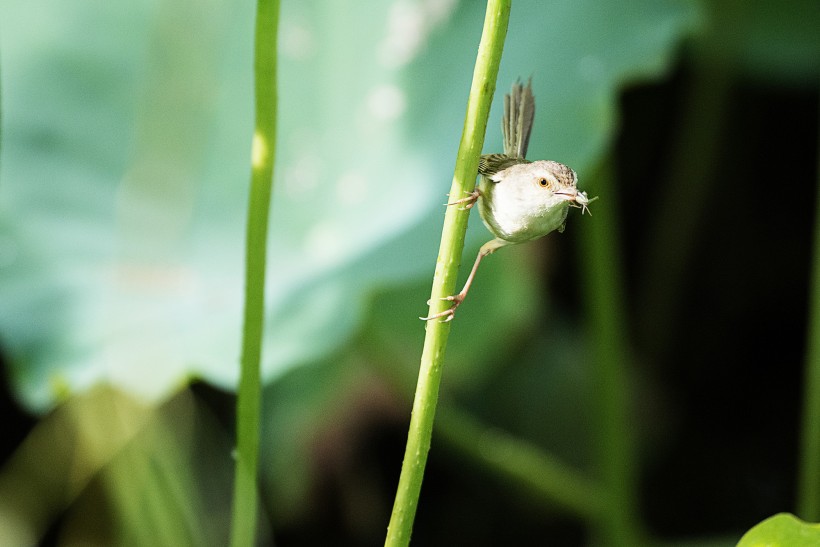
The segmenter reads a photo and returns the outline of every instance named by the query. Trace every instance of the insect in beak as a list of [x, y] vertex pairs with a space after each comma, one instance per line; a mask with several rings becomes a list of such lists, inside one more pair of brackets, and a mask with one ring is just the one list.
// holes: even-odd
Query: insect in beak
[[571, 206], [582, 209], [582, 214], [586, 212], [592, 215], [587, 205], [599, 198], [597, 196], [591, 199], [587, 196], [586, 192], [575, 190], [568, 192], [556, 192], [557, 195], [567, 196], [567, 201], [570, 201]]

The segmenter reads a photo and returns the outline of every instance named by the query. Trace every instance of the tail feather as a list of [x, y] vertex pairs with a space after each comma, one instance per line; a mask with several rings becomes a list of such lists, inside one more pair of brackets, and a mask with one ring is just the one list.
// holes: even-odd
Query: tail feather
[[524, 158], [527, 151], [534, 118], [535, 104], [530, 81], [525, 86], [517, 81], [513, 84], [511, 92], [504, 97], [504, 113], [502, 121], [502, 128], [505, 154], [511, 157]]

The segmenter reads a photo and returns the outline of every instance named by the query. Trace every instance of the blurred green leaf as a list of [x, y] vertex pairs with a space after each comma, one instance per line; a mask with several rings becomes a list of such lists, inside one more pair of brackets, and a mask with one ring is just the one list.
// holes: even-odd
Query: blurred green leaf
[[[51, 0], [36, 4], [13, 0], [0, 6], [3, 21], [4, 141], [0, 175], [0, 339], [11, 358], [13, 385], [32, 408], [47, 409], [58, 395], [107, 381], [147, 398], [161, 397], [194, 375], [229, 389], [236, 383], [240, 325], [242, 236], [251, 132], [251, 48], [252, 6], [215, 0], [100, 5], [90, 0]], [[445, 191], [451, 174], [484, 7], [477, 3], [360, 0], [344, 4], [286, 2], [282, 15], [281, 114], [271, 231], [269, 321], [263, 369], [269, 380], [299, 364], [317, 360], [344, 344], [360, 325], [374, 289], [432, 275]], [[501, 92], [517, 77], [533, 77], [539, 107], [530, 155], [568, 162], [581, 173], [604, 150], [615, 127], [617, 89], [623, 82], [659, 74], [667, 66], [676, 41], [697, 22], [697, 4], [684, 0], [637, 0], [625, 3], [528, 0], [515, 4], [499, 87]], [[470, 235], [474, 244], [489, 237], [475, 218]], [[500, 132], [490, 132], [487, 151], [500, 149]], [[489, 314], [487, 332], [507, 315]], [[499, 120], [501, 93], [497, 94], [493, 118]], [[423, 298], [411, 318], [424, 312]]]
[[111, 513], [116, 545], [165, 545], [169, 546], [184, 545], [217, 546], [227, 544], [229, 525], [227, 502], [231, 483], [229, 451], [232, 444], [215, 422], [187, 390], [178, 394], [169, 402], [157, 409], [149, 425], [107, 464], [99, 478], [99, 486], [104, 495], [101, 500], [93, 500], [103, 506], [96, 511], [82, 507], [84, 499], [80, 501], [71, 515], [83, 524], [74, 523], [73, 528], [92, 530], [99, 526], [99, 512]]
[[708, 23], [696, 43], [699, 53], [711, 61], [758, 77], [814, 84], [820, 76], [820, 35], [817, 31], [820, 26], [820, 8], [815, 0], [792, 0], [777, 2], [762, 0], [709, 0], [705, 4]]
[[227, 541], [231, 479], [230, 441], [212, 415], [185, 389], [159, 407], [147, 406], [118, 391], [102, 387], [72, 398], [41, 420], [0, 472], [0, 545], [36, 545], [58, 520], [61, 544], [172, 545], [224, 545]]
[[[361, 356], [352, 351], [345, 355], [310, 366], [296, 368], [265, 389], [264, 398], [260, 473], [263, 485], [263, 493], [275, 521], [289, 523], [304, 516], [319, 503], [315, 498], [322, 482], [356, 474], [366, 463], [359, 460], [361, 447], [366, 444], [362, 437], [376, 426], [392, 421], [399, 422], [404, 418], [404, 409], [398, 406], [389, 386], [365, 367]], [[368, 508], [354, 512], [373, 520], [380, 514], [386, 523], [389, 517], [389, 497], [373, 500], [368, 493], [373, 475], [358, 474], [348, 481], [340, 494], [349, 499], [339, 500], [344, 503], [354, 500], [366, 503]], [[382, 526], [377, 526], [378, 536], [383, 533]]]
[[820, 524], [810, 524], [802, 521], [791, 514], [781, 513], [768, 518], [752, 528], [740, 540], [737, 547], [807, 547], [820, 545]]

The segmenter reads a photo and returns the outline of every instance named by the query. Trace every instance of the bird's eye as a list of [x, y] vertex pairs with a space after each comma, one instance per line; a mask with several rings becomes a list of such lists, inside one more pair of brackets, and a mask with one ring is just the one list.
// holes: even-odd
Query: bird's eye
[[541, 187], [547, 187], [549, 184], [546, 178], [540, 178], [538, 182]]

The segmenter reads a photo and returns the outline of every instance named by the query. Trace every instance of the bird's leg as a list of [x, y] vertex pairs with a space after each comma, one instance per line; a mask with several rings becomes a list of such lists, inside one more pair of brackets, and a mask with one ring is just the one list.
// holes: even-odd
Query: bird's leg
[[472, 269], [463, 288], [458, 294], [445, 297], [441, 299], [454, 303], [451, 307], [441, 312], [425, 317], [419, 318], [425, 321], [441, 318], [445, 318], [443, 322], [450, 322], [454, 317], [455, 311], [465, 298], [468, 292], [474, 278], [479, 265], [483, 257], [490, 253], [482, 250], [478, 254]]
[[454, 302], [451, 307], [441, 312], [425, 317], [420, 317], [421, 320], [428, 321], [433, 319], [444, 318], [443, 322], [447, 322], [452, 321], [457, 308], [464, 300], [470, 288], [482, 259], [504, 245], [509, 243], [499, 239], [494, 239], [482, 246], [478, 253], [476, 260], [463, 288], [458, 294], [445, 297], [440, 300]]
[[445, 205], [456, 205], [466, 203], [465, 209], [469, 209], [473, 207], [481, 195], [480, 189], [476, 188], [466, 196], [467, 197], [451, 202], [449, 202]]

